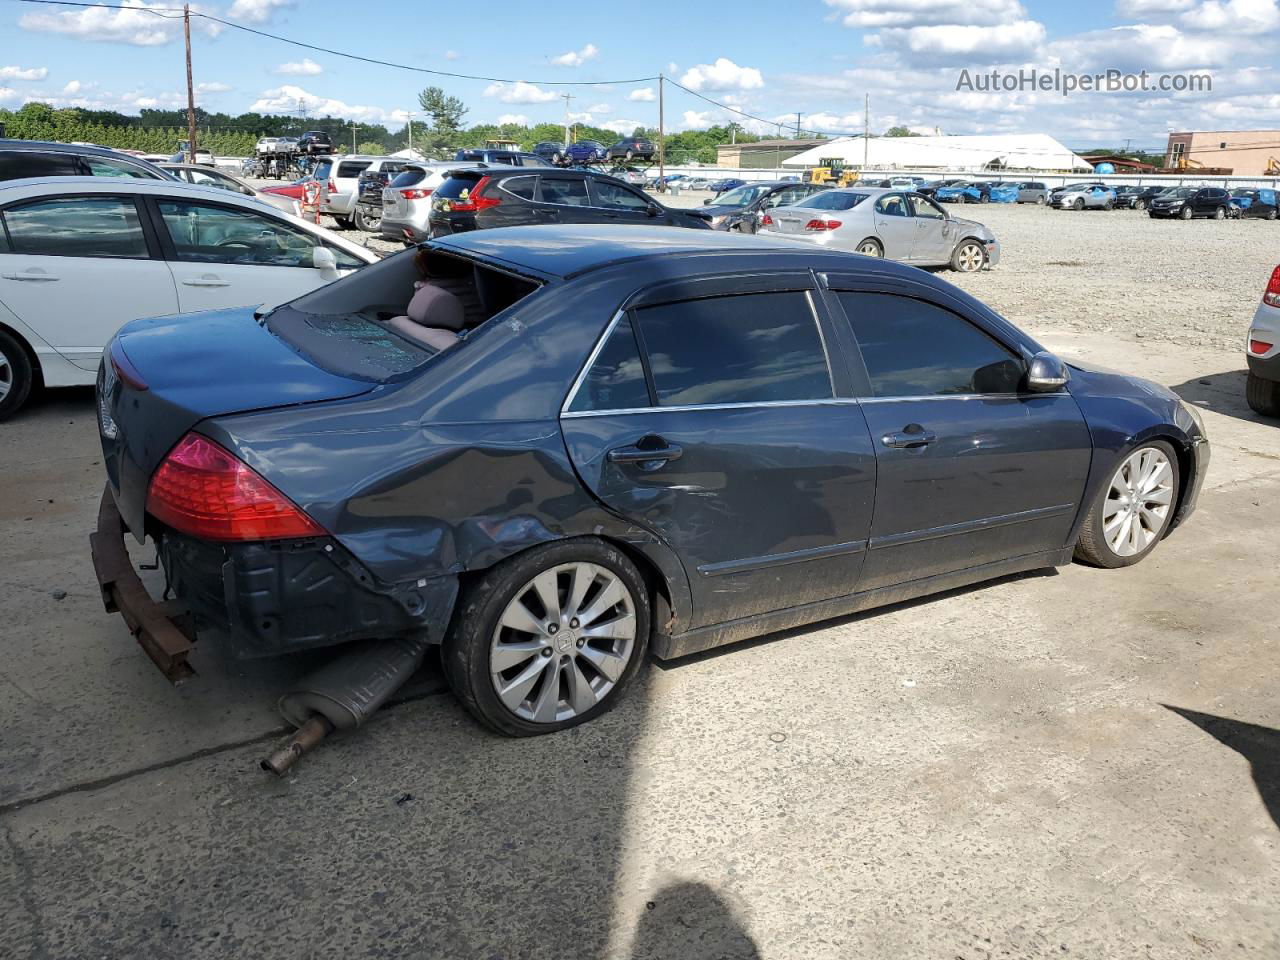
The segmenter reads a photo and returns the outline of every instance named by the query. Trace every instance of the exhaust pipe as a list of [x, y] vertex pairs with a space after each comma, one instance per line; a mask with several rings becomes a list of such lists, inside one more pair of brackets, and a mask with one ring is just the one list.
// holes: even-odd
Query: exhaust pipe
[[301, 688], [281, 696], [278, 707], [284, 718], [298, 728], [286, 743], [260, 763], [262, 769], [281, 776], [305, 753], [312, 749], [334, 730], [349, 730], [360, 726], [390, 698], [419, 668], [425, 656], [428, 640], [425, 631], [410, 636], [367, 642], [338, 655], [303, 681]]

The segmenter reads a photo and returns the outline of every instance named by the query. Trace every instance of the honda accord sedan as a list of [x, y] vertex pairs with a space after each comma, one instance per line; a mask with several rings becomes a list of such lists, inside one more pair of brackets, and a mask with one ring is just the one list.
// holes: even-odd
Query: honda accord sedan
[[[1144, 559], [1194, 508], [1210, 454], [1199, 416], [1162, 385], [1065, 363], [976, 299], [922, 270], [771, 238], [615, 225], [482, 230], [425, 243], [270, 311], [244, 309], [132, 322], [109, 343], [97, 397], [107, 482], [96, 540], [132, 534], [155, 543], [170, 589], [193, 613], [196, 636], [245, 658], [415, 634], [440, 645], [447, 678], [464, 706], [493, 730], [513, 736], [546, 733], [586, 721], [614, 705], [649, 654], [663, 659], [1000, 576], [1082, 560], [1102, 568], [1122, 568]], [[166, 624], [173, 613], [140, 596], [130, 570], [98, 564], [98, 578], [158, 664], [172, 671], [189, 651]]]

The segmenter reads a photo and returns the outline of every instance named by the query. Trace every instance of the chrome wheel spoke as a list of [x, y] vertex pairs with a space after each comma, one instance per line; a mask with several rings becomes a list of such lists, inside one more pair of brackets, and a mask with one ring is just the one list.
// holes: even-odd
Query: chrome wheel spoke
[[628, 658], [614, 653], [598, 649], [589, 645], [584, 647], [579, 651], [580, 655], [589, 661], [610, 683], [615, 682], [621, 675], [627, 663]]
[[534, 640], [525, 642], [499, 643], [494, 646], [491, 656], [491, 666], [494, 671], [505, 672], [528, 661], [532, 657], [540, 657], [542, 652], [546, 647], [545, 640]]
[[541, 688], [532, 709], [532, 718], [535, 722], [546, 723], [555, 722], [558, 714], [561, 666], [560, 661], [553, 657], [548, 662], [549, 666], [545, 671]]
[[579, 714], [588, 710], [597, 703], [597, 695], [575, 659], [565, 670], [568, 686], [568, 701], [574, 712]]
[[592, 601], [589, 607], [579, 615], [579, 620], [584, 627], [589, 626], [621, 601], [626, 592], [624, 587], [618, 579], [614, 578], [601, 590]]
[[558, 623], [561, 618], [561, 611], [558, 584], [558, 573], [555, 569], [546, 571], [534, 578], [532, 586], [544, 609], [545, 619], [548, 623]]
[[635, 631], [635, 617], [629, 613], [625, 613], [605, 622], [594, 624], [590, 627], [579, 630], [579, 636], [594, 639], [629, 639], [634, 637]]
[[530, 662], [528, 666], [506, 685], [498, 688], [498, 694], [505, 704], [514, 711], [518, 711], [528, 694], [552, 660], [540, 657]]
[[1156, 504], [1167, 506], [1171, 504], [1172, 500], [1172, 489], [1167, 486], [1162, 486], [1148, 492], [1141, 498], [1144, 504]]
[[542, 636], [546, 635], [545, 624], [533, 615], [518, 596], [507, 607], [500, 622], [504, 626], [521, 633], [527, 633]]
[[1148, 549], [1161, 533], [1168, 518], [1173, 499], [1173, 465], [1164, 452], [1156, 447], [1146, 447], [1131, 454], [1117, 469], [1112, 479], [1107, 497], [1102, 506], [1103, 538], [1118, 557], [1133, 557]]
[[582, 604], [587, 592], [596, 579], [598, 568], [591, 564], [582, 563], [575, 566], [572, 572], [572, 580], [565, 612], [570, 616], [580, 618], [582, 611]]

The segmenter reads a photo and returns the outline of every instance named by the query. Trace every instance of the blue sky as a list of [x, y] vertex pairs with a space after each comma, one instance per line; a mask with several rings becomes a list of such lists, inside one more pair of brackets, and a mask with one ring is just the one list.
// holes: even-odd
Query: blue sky
[[[421, 86], [435, 82], [469, 104], [468, 121], [562, 121], [567, 89], [574, 118], [624, 131], [656, 122], [655, 84], [597, 85], [599, 81], [667, 74], [692, 89], [769, 121], [743, 125], [766, 134], [802, 113], [802, 128], [836, 132], [861, 130], [864, 94], [870, 94], [873, 131], [896, 125], [946, 133], [1046, 132], [1074, 146], [1105, 142], [1162, 145], [1168, 130], [1280, 128], [1280, 84], [1272, 64], [1280, 32], [1279, 0], [1080, 0], [1071, 4], [1009, 0], [800, 0], [787, 3], [689, 4], [658, 0], [645, 4], [538, 4], [490, 0], [470, 11], [465, 4], [428, 8], [379, 0], [211, 0], [196, 7], [222, 18], [310, 43], [413, 66], [522, 81], [509, 83], [434, 78], [293, 47], [202, 20], [192, 25], [198, 102], [209, 110], [279, 112], [329, 113], [359, 120], [401, 125]], [[166, 1], [127, 0], [128, 11], [56, 7], [0, 1], [0, 106], [15, 107], [30, 99], [134, 113], [140, 108], [185, 106], [181, 21], [144, 11], [170, 9]], [[1208, 74], [1212, 92], [1075, 93], [956, 90], [961, 69], [974, 74], [1032, 68], [1080, 73], [1114, 70]], [[667, 124], [677, 130], [735, 119], [731, 113], [668, 87]], [[589, 85], [568, 89], [551, 81], [586, 81]]]

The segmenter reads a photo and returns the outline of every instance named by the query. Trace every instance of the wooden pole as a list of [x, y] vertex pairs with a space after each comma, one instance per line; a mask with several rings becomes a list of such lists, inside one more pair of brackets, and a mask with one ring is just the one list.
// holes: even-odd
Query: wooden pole
[[196, 127], [193, 85], [192, 63], [190, 29], [190, 15], [189, 4], [184, 4], [184, 30], [186, 61], [186, 71], [188, 110], [188, 162], [194, 164], [196, 160]]
[[658, 151], [659, 171], [658, 189], [661, 194], [666, 191], [665, 170], [665, 134], [664, 111], [664, 75], [660, 73], [659, 78], [659, 124]]

